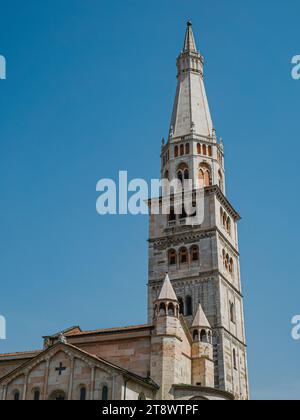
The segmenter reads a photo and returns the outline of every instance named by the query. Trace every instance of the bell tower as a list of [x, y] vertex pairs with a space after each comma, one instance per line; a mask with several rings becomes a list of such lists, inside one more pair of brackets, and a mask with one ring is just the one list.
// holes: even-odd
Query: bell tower
[[[150, 215], [149, 242], [148, 321], [152, 322], [154, 318], [154, 309], [167, 271], [177, 297], [181, 312], [193, 332], [193, 323], [199, 312], [199, 304], [206, 320], [211, 339], [208, 344], [209, 358], [213, 364], [214, 378], [208, 379], [217, 388], [233, 393], [237, 399], [248, 399], [249, 395], [242, 292], [241, 284], [237, 227], [240, 217], [226, 196], [223, 140], [218, 139], [212, 120], [204, 84], [204, 58], [197, 49], [191, 22], [188, 22], [182, 51], [177, 60], [177, 87], [168, 138], [161, 146], [161, 177], [170, 181], [177, 179], [181, 180], [190, 179], [194, 190], [204, 189], [204, 218], [199, 225], [188, 225], [186, 214], [174, 214], [171, 208], [169, 214]], [[200, 344], [194, 344], [195, 349]]]

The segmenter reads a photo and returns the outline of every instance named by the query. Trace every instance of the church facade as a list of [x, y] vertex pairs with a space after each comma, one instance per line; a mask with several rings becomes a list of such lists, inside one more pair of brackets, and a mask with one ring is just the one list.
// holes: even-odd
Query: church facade
[[204, 86], [203, 57], [197, 50], [191, 22], [187, 26], [183, 49], [177, 60], [178, 83], [168, 140], [163, 142], [161, 150], [161, 178], [171, 180], [191, 180], [193, 192], [200, 188], [204, 193], [204, 217], [201, 224], [188, 225], [185, 210], [178, 215], [171, 201], [168, 214], [150, 214], [149, 230], [148, 323], [144, 325], [89, 331], [83, 331], [76, 326], [44, 338], [43, 348], [35, 351], [0, 355], [0, 400], [234, 400], [245, 400], [249, 398], [246, 346], [239, 260], [237, 225], [240, 217], [226, 197], [223, 142], [218, 140], [212, 121]]

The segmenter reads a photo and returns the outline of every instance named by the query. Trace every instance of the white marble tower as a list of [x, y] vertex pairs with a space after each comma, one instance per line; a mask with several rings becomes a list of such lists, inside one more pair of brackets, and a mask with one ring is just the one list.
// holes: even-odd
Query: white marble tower
[[182, 179], [188, 178], [192, 180], [194, 188], [205, 187], [205, 214], [203, 224], [194, 226], [187, 226], [185, 215], [150, 215], [149, 256], [148, 312], [149, 322], [153, 320], [153, 309], [167, 271], [179, 302], [181, 311], [190, 327], [201, 305], [212, 332], [215, 387], [233, 393], [237, 399], [248, 399], [249, 395], [243, 307], [243, 297], [241, 289], [237, 226], [240, 217], [227, 198], [225, 187], [224, 150], [222, 141], [218, 141], [211, 116], [204, 85], [204, 59], [197, 49], [191, 23], [188, 22], [183, 49], [177, 60], [178, 82], [170, 128], [167, 142], [163, 142], [161, 153], [161, 176], [170, 180], [177, 178]]

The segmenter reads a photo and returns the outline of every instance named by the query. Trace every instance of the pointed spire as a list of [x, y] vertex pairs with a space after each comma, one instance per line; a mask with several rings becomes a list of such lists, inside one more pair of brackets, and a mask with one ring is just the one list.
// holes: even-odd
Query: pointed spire
[[166, 300], [177, 301], [177, 297], [174, 290], [172, 285], [168, 274], [166, 274], [166, 275], [163, 286], [162, 287], [158, 300]]
[[213, 126], [203, 78], [204, 67], [204, 60], [200, 53], [196, 50], [196, 45], [191, 23], [188, 22], [185, 38], [184, 49], [179, 56], [177, 60], [178, 76], [178, 81], [176, 95], [174, 103], [170, 127], [169, 140], [176, 138], [187, 136], [191, 134], [207, 137], [211, 137], [213, 132]]
[[187, 22], [187, 27], [184, 44], [183, 52], [197, 52], [197, 50], [194, 36], [192, 26], [192, 22], [190, 21]]
[[204, 312], [200, 303], [199, 302], [199, 307], [196, 315], [193, 321], [192, 326], [193, 327], [207, 328], [211, 329], [211, 326]]

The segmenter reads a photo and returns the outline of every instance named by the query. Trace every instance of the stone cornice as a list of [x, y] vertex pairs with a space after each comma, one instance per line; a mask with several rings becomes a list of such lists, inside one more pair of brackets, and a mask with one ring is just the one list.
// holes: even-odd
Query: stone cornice
[[215, 185], [214, 186], [208, 187], [204, 190], [208, 193], [212, 193], [216, 195], [220, 202], [224, 207], [229, 212], [236, 222], [240, 220], [241, 220], [241, 216], [239, 214], [234, 208], [229, 201], [225, 196], [219, 186]]
[[173, 385], [173, 388], [176, 389], [190, 390], [194, 392], [201, 392], [216, 395], [220, 396], [221, 395], [222, 395], [230, 400], [235, 400], [234, 395], [227, 391], [220, 390], [215, 388], [204, 387], [200, 386], [188, 385], [183, 384], [179, 384], [177, 385]]
[[[171, 278], [171, 282], [181, 282], [184, 284], [187, 282], [208, 281], [212, 279], [213, 277], [216, 281], [217, 279], [217, 275], [221, 277], [223, 281], [225, 281], [228, 286], [233, 290], [243, 299], [243, 296], [241, 292], [221, 273], [219, 269], [215, 269], [213, 270], [202, 272], [197, 273], [199, 274], [189, 276], [184, 278], [180, 277], [176, 278], [172, 277], [172, 273], [170, 273]], [[150, 286], [157, 285], [161, 285], [162, 283], [162, 279], [152, 279], [154, 280], [149, 280], [147, 285]]]
[[237, 338], [237, 337], [223, 326], [217, 326], [212, 329], [214, 330], [220, 330], [224, 331], [224, 332], [235, 340], [241, 345], [244, 347], [242, 348], [247, 348], [247, 347], [246, 343]]

